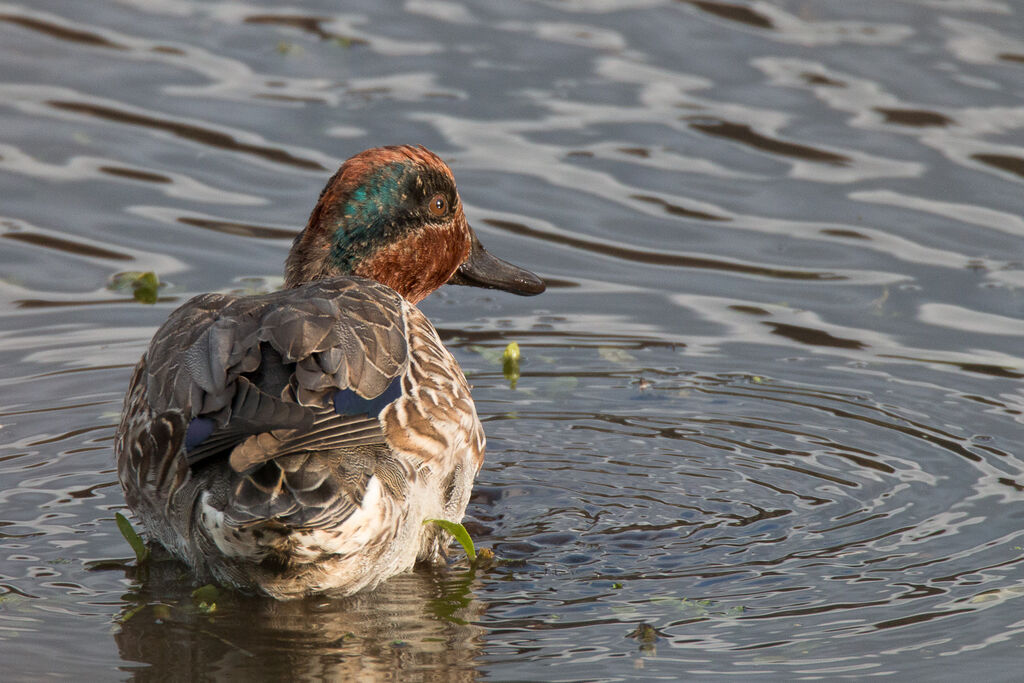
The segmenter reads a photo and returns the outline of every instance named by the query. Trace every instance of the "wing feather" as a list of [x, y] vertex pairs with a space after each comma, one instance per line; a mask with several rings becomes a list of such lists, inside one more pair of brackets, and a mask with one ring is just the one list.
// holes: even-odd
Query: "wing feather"
[[381, 395], [408, 367], [409, 357], [404, 306], [401, 297], [387, 287], [363, 278], [347, 277], [314, 282], [301, 287], [252, 298], [213, 294], [198, 296], [173, 313], [155, 336], [147, 355], [146, 398], [155, 412], [179, 411], [187, 422], [197, 418], [215, 421], [213, 432], [185, 454], [189, 465], [232, 451], [230, 462], [238, 472], [283, 455], [348, 446], [385, 443], [376, 415], [336, 415], [332, 401], [337, 390], [350, 390], [368, 401]]

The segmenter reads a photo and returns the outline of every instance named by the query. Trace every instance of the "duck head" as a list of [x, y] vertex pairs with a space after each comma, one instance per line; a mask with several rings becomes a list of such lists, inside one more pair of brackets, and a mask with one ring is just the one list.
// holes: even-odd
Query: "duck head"
[[467, 222], [451, 171], [441, 159], [424, 147], [392, 146], [366, 150], [348, 159], [325, 186], [305, 228], [297, 237], [286, 261], [286, 286], [293, 287], [322, 278], [350, 274], [368, 277], [392, 288], [414, 304], [445, 283], [500, 289], [520, 295], [534, 295], [545, 291], [545, 283], [533, 273], [488, 254]]

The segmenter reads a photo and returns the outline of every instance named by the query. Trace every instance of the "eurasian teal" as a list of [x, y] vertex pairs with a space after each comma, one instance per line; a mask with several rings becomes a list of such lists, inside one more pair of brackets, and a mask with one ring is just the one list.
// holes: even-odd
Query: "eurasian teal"
[[203, 578], [285, 600], [324, 591], [345, 595], [372, 587], [420, 561], [440, 562], [451, 539], [428, 519], [461, 520], [484, 455], [484, 433], [462, 371], [416, 303], [447, 282], [535, 295], [546, 289], [539, 277], [486, 253], [466, 220], [451, 171], [441, 159], [423, 147], [395, 146], [367, 150], [347, 160], [327, 184], [286, 260], [285, 290], [257, 296], [201, 294], [174, 311], [154, 337], [132, 375], [115, 441], [119, 476], [128, 504], [152, 536]]

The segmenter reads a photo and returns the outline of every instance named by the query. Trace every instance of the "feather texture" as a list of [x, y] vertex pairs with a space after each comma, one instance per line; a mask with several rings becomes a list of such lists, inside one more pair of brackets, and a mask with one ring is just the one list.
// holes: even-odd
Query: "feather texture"
[[432, 516], [460, 519], [483, 455], [484, 437], [464, 376], [427, 319], [416, 308], [384, 285], [356, 277], [341, 276], [262, 296], [244, 297], [209, 294], [194, 298], [172, 314], [156, 334], [133, 376], [116, 440], [120, 476], [129, 503], [156, 538], [199, 571], [230, 584], [284, 598], [330, 589], [348, 593], [371, 585], [420, 559], [438, 560], [447, 545], [422, 519]]

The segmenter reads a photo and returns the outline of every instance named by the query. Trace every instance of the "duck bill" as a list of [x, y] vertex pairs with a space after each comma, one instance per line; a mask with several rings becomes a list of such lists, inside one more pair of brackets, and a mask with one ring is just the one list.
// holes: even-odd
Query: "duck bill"
[[467, 259], [446, 283], [502, 290], [519, 295], [530, 296], [542, 293], [546, 288], [544, 281], [531, 272], [507, 262], [492, 255], [484, 249], [475, 233], [471, 231], [471, 250]]

